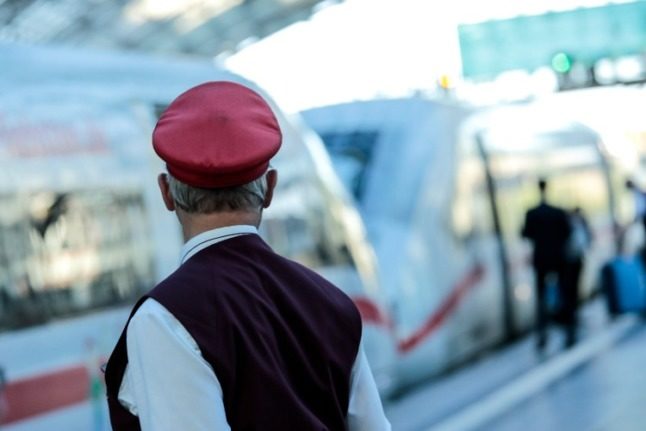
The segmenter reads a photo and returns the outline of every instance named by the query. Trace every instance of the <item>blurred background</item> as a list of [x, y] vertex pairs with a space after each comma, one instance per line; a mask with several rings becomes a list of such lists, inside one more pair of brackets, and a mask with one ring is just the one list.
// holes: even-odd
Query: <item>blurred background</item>
[[[135, 300], [176, 268], [182, 243], [178, 225], [159, 199], [155, 176], [165, 168], [150, 148], [150, 135], [160, 113], [178, 94], [198, 83], [213, 80], [237, 81], [268, 96], [284, 133], [284, 146], [273, 163], [280, 172], [279, 190], [261, 225], [261, 235], [280, 253], [312, 267], [343, 289], [357, 305], [364, 323], [364, 347], [394, 430], [638, 430], [646, 420], [644, 386], [646, 284], [643, 267], [646, 215], [646, 1], [565, 0], [536, 2], [455, 0], [443, 3], [413, 0], [0, 0], [0, 429], [14, 431], [109, 430], [101, 366], [107, 360]], [[542, 200], [568, 213], [568, 281], [550, 274], [540, 294], [531, 254], [537, 239], [528, 233], [526, 212]], [[535, 332], [539, 303], [550, 320], [542, 341]], [[564, 285], [574, 292], [574, 302], [563, 299]], [[541, 178], [548, 183], [543, 198], [537, 184]], [[567, 310], [576, 310], [576, 320], [562, 319]]]

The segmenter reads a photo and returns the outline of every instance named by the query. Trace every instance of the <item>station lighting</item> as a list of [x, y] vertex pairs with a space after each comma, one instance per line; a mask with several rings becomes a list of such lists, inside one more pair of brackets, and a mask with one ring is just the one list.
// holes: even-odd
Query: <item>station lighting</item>
[[552, 57], [551, 63], [553, 70], [559, 73], [565, 74], [571, 71], [573, 62], [571, 57], [567, 54], [563, 52], [559, 52]]
[[442, 89], [447, 90], [451, 88], [452, 83], [449, 76], [445, 74], [444, 74], [439, 77], [438, 82], [439, 85]]

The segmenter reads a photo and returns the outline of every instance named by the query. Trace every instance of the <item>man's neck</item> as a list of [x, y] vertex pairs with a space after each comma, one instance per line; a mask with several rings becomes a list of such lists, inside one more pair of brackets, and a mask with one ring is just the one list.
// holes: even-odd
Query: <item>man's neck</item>
[[229, 226], [240, 225], [249, 225], [259, 227], [261, 217], [259, 213], [243, 211], [237, 211], [235, 212], [220, 212], [208, 214], [190, 214], [178, 212], [178, 216], [182, 229], [184, 240], [186, 242], [192, 238], [204, 232], [215, 229]]

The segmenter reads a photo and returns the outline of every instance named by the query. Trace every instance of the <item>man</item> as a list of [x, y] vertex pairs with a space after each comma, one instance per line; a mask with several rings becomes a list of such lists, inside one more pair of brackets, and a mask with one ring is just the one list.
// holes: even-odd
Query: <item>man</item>
[[370, 369], [360, 347], [361, 321], [353, 302], [343, 293], [311, 270], [275, 254], [257, 234], [263, 208], [269, 207], [277, 181], [277, 172], [269, 167], [269, 161], [279, 149], [282, 137], [277, 120], [266, 102], [252, 90], [232, 82], [211, 82], [192, 88], [174, 100], [160, 118], [153, 134], [153, 147], [166, 164], [168, 172], [157, 179], [166, 208], [176, 213], [185, 237], [181, 266], [137, 303], [107, 365], [106, 380], [111, 421], [114, 430], [174, 431], [265, 430], [389, 430]]
[[547, 182], [542, 178], [538, 184], [540, 192], [540, 202], [538, 206], [529, 210], [526, 214], [522, 235], [530, 240], [533, 244], [533, 263], [536, 281], [536, 324], [538, 336], [537, 341], [537, 347], [539, 351], [545, 347], [547, 340], [547, 325], [549, 318], [547, 291], [547, 278], [551, 275], [557, 278], [561, 309], [560, 311], [566, 327], [566, 345], [571, 346], [575, 341], [575, 323], [574, 319], [575, 307], [571, 302], [573, 300], [570, 289], [566, 282], [566, 246], [570, 233], [570, 226], [569, 217], [566, 211], [548, 204], [546, 197]]

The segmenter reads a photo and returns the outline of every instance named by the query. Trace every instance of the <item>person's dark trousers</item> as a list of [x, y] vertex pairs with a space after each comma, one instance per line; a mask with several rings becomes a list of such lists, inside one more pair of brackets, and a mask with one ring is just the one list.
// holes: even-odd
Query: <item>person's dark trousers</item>
[[547, 328], [549, 320], [546, 292], [546, 281], [548, 274], [554, 271], [541, 266], [535, 266], [536, 284], [536, 316], [535, 325], [537, 336], [537, 349], [541, 350], [544, 348], [547, 341]]
[[537, 349], [541, 350], [545, 347], [547, 340], [547, 329], [552, 317], [550, 313], [555, 310], [550, 310], [548, 306], [547, 289], [547, 278], [551, 273], [556, 277], [558, 286], [558, 321], [566, 328], [566, 344], [570, 345], [574, 343], [576, 339], [576, 304], [575, 295], [569, 287], [567, 266], [564, 264], [559, 265], [547, 266], [535, 265], [536, 282], [536, 323], [537, 341], [536, 345]]
[[577, 339], [579, 292], [579, 286], [583, 263], [581, 259], [577, 259], [567, 263], [564, 276], [564, 282], [560, 284], [561, 288], [562, 307], [561, 310], [562, 323], [564, 327], [566, 339], [566, 347], [570, 347], [576, 343]]

